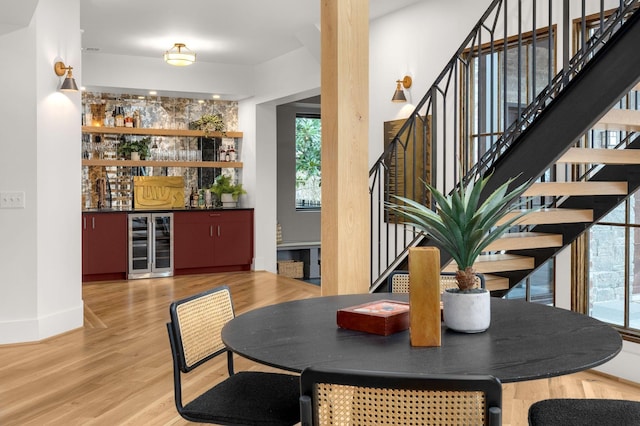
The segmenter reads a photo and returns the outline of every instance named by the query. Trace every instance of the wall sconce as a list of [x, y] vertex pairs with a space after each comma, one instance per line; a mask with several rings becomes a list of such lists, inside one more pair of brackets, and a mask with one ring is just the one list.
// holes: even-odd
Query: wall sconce
[[395, 92], [392, 98], [392, 102], [398, 102], [396, 103], [406, 102], [407, 100], [405, 96], [403, 88], [406, 89], [410, 88], [412, 84], [412, 80], [410, 76], [404, 76], [403, 80], [396, 80], [397, 86]]
[[70, 66], [67, 67], [63, 62], [59, 61], [54, 64], [54, 70], [57, 76], [63, 76], [66, 72], [67, 74], [59, 90], [62, 91], [70, 91], [77, 92], [78, 88], [72, 74], [72, 67]]
[[192, 51], [187, 48], [185, 44], [181, 43], [175, 43], [172, 49], [165, 52], [164, 57], [165, 62], [172, 65], [179, 66], [185, 66], [190, 65], [196, 61], [196, 54]]

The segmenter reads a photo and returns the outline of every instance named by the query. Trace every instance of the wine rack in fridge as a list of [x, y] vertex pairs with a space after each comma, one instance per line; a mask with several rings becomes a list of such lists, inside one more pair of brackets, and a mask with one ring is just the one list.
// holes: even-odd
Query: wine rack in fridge
[[142, 278], [173, 276], [174, 263], [173, 258], [174, 236], [173, 213], [136, 213], [128, 216], [128, 279]]

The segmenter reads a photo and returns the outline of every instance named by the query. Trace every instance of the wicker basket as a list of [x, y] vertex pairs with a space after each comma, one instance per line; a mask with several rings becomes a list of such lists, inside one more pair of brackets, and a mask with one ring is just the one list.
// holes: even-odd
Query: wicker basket
[[278, 266], [278, 273], [285, 276], [292, 278], [303, 278], [304, 275], [303, 270], [303, 262], [294, 260], [285, 260], [277, 262]]

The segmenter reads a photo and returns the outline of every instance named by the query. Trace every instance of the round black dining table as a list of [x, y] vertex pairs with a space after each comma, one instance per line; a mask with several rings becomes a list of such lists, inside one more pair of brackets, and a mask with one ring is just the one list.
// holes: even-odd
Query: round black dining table
[[577, 372], [600, 365], [616, 356], [622, 347], [622, 340], [618, 332], [608, 325], [591, 317], [563, 309], [515, 300], [491, 298], [491, 324], [487, 332], [468, 334], [451, 331], [443, 323], [441, 331], [441, 347], [411, 347], [409, 329], [386, 336], [339, 328], [336, 320], [337, 310], [381, 299], [407, 301], [408, 295], [377, 293], [318, 297], [282, 303], [261, 308], [241, 314], [226, 324], [222, 332], [223, 341], [231, 351], [255, 361], [285, 370], [300, 372], [308, 366], [322, 366], [344, 369], [440, 374], [487, 374], [495, 376], [504, 383], [552, 377]]

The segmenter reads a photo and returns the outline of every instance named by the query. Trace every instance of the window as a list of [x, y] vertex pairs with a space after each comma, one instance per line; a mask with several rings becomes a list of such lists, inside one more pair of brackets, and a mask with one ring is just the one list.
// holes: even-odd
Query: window
[[498, 40], [474, 50], [470, 59], [470, 106], [476, 113], [471, 115], [476, 118], [472, 124], [471, 139], [475, 147], [469, 154], [475, 163], [519, 116], [526, 106], [547, 86], [555, 73], [555, 27], [553, 27], [549, 37], [549, 28], [542, 28], [536, 31], [535, 40], [532, 32], [523, 34], [521, 41], [516, 37], [507, 39], [506, 54], [504, 40]]
[[509, 291], [504, 297], [506, 299], [518, 299], [541, 304], [550, 305], [554, 305], [554, 280], [555, 260], [552, 258], [544, 263], [540, 268], [535, 271], [528, 277], [513, 287]]
[[593, 317], [625, 329], [633, 330], [632, 334], [640, 335], [640, 192], [637, 191], [623, 203], [618, 206], [591, 228], [589, 236], [588, 301], [588, 314]]
[[[508, 127], [521, 116], [523, 111], [550, 82], [555, 74], [556, 38], [556, 25], [549, 27], [540, 28], [533, 32], [523, 33], [521, 37], [511, 37], [506, 40], [496, 40], [468, 51], [469, 57], [469, 74], [464, 76], [468, 81], [469, 89], [462, 84], [461, 98], [465, 99], [465, 91], [468, 90], [469, 107], [472, 111], [473, 122], [471, 123], [469, 151], [464, 154], [470, 161], [470, 165], [475, 164], [503, 134]], [[548, 261], [529, 276], [509, 290], [505, 297], [509, 299], [519, 299], [542, 304], [554, 304], [554, 287], [555, 263], [553, 259]], [[552, 167], [538, 181], [554, 181], [556, 171]], [[529, 207], [543, 206], [546, 199], [539, 197], [534, 199]]]
[[[615, 326], [627, 340], [640, 342], [640, 191], [637, 191], [605, 216], [588, 231], [585, 254], [587, 263], [578, 272], [579, 279], [575, 285], [586, 285], [586, 292], [579, 293], [585, 296], [578, 302], [586, 314]], [[635, 132], [592, 130], [580, 140], [580, 146], [594, 148], [623, 148], [637, 137]], [[615, 108], [635, 110], [640, 109], [640, 92], [632, 91], [620, 99]], [[600, 15], [594, 15], [587, 18], [584, 26], [586, 37], [590, 37], [600, 27]], [[581, 46], [583, 37], [581, 20], [574, 21], [577, 36], [576, 47]], [[574, 174], [578, 176], [598, 171], [601, 166], [597, 166], [592, 171], [585, 167], [574, 166]], [[604, 17], [609, 16], [612, 11], [604, 12]]]
[[319, 114], [306, 114], [298, 113], [296, 116], [295, 149], [296, 169], [296, 190], [295, 201], [297, 210], [319, 209], [321, 205], [321, 119]]

